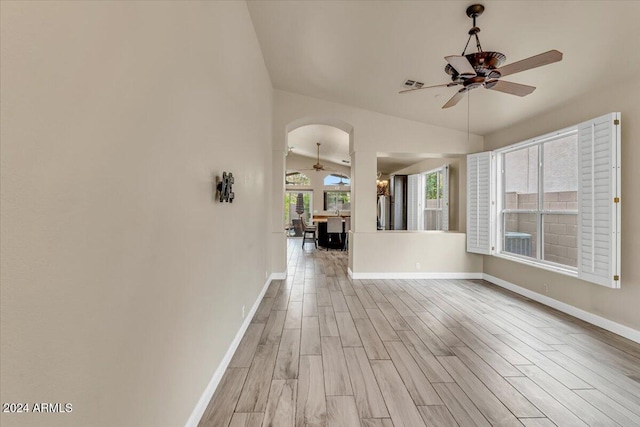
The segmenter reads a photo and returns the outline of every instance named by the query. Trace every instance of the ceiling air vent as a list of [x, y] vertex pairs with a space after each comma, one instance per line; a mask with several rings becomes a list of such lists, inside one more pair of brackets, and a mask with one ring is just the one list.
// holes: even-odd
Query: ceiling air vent
[[403, 83], [403, 87], [409, 89], [418, 89], [424, 86], [424, 83], [417, 81], [408, 79]]

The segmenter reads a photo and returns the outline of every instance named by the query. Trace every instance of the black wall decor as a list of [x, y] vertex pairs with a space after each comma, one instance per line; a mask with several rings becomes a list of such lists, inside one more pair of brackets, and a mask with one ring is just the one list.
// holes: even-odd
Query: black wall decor
[[235, 195], [232, 189], [232, 186], [234, 182], [234, 178], [232, 173], [223, 172], [221, 180], [217, 184], [217, 190], [219, 194], [219, 201], [232, 203], [235, 197]]

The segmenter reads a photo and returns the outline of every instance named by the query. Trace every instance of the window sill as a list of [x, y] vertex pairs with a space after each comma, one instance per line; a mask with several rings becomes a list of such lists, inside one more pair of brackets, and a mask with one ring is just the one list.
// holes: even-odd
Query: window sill
[[516, 256], [508, 255], [501, 253], [497, 253], [492, 255], [493, 256], [515, 262], [538, 268], [558, 273], [572, 277], [577, 278], [578, 274], [577, 269], [572, 269], [569, 267], [565, 268], [558, 266], [554, 265], [531, 260]]

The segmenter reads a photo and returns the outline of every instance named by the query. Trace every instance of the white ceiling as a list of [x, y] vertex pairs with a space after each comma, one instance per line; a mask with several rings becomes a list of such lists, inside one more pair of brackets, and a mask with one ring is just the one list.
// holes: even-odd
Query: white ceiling
[[[446, 64], [444, 56], [462, 53], [472, 23], [464, 11], [473, 1], [249, 1], [249, 9], [271, 79], [275, 88], [414, 120], [467, 131], [467, 101], [463, 100], [455, 107], [444, 110], [440, 107], [456, 92], [455, 88], [429, 89], [405, 95], [398, 95], [402, 82], [409, 77], [429, 84], [447, 83], [449, 79], [443, 69]], [[476, 24], [482, 29], [479, 35], [484, 51], [500, 51], [507, 56], [506, 64], [554, 49], [565, 53], [562, 62], [508, 76], [504, 80], [537, 86], [535, 93], [523, 98], [481, 88], [470, 92], [470, 132], [484, 135], [536, 115], [594, 88], [629, 79], [640, 73], [640, 49], [636, 48], [640, 35], [640, 1], [481, 1], [486, 9]], [[472, 41], [469, 52], [476, 51]]]
[[425, 157], [419, 157], [415, 155], [408, 156], [394, 155], [378, 155], [377, 160], [377, 171], [384, 175], [388, 175], [405, 168], [425, 160]]
[[320, 142], [320, 157], [321, 161], [327, 161], [350, 167], [350, 163], [345, 163], [341, 160], [350, 160], [349, 151], [349, 135], [345, 132], [337, 128], [325, 125], [306, 125], [289, 132], [288, 143], [293, 153], [315, 159], [317, 158], [317, 143]]

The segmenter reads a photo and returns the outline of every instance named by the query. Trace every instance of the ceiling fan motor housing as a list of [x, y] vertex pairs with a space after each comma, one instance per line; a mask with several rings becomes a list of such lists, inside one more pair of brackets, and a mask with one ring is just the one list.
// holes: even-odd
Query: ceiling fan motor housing
[[[499, 52], [483, 51], [465, 55], [465, 56], [474, 69], [477, 75], [486, 78], [499, 78], [500, 74], [494, 70], [502, 65], [506, 61], [506, 56]], [[445, 65], [445, 72], [452, 76], [452, 81], [461, 81], [465, 79], [449, 64]]]

